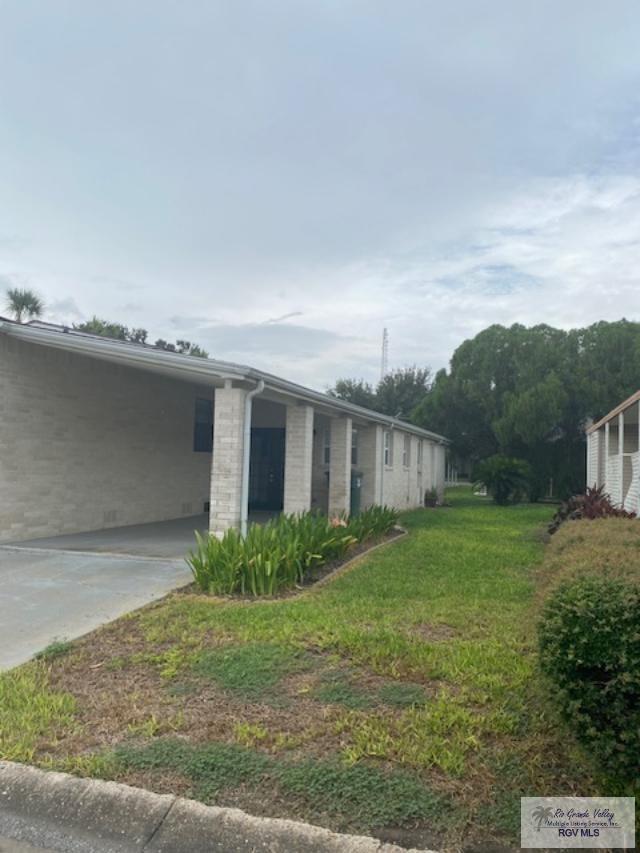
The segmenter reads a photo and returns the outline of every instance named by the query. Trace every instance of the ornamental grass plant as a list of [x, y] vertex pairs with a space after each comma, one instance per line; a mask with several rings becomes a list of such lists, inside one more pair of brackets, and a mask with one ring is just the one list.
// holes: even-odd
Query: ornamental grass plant
[[250, 526], [245, 536], [233, 529], [227, 531], [222, 538], [196, 533], [196, 546], [187, 559], [197, 585], [204, 592], [212, 594], [235, 594], [255, 596], [271, 596], [301, 585], [310, 571], [324, 564], [342, 560], [354, 545], [387, 535], [397, 523], [398, 513], [387, 506], [373, 506], [352, 517], [342, 516], [331, 518], [315, 513], [281, 515], [262, 525], [255, 524]]

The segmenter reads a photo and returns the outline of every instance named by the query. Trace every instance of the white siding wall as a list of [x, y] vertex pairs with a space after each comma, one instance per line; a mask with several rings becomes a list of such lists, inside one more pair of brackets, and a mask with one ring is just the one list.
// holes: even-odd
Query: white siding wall
[[606, 479], [605, 490], [610, 496], [613, 503], [617, 505], [620, 501], [621, 479], [621, 473], [620, 458], [617, 454], [607, 459], [606, 472]]
[[202, 512], [209, 493], [211, 454], [193, 451], [194, 398], [208, 396], [208, 389], [74, 354], [21, 342], [2, 335], [0, 339], [0, 542], [173, 518]]
[[632, 470], [630, 486], [625, 501], [625, 509], [632, 512], [640, 513], [640, 453], [636, 452], [631, 455], [628, 459]]
[[600, 448], [600, 432], [596, 431], [587, 436], [587, 486], [591, 487], [595, 485], [599, 485], [598, 479]]

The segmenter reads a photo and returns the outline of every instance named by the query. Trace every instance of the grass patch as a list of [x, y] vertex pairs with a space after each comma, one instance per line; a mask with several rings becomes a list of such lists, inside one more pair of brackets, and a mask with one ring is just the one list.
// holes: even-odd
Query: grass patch
[[399, 707], [407, 707], [423, 705], [426, 703], [426, 695], [423, 687], [417, 684], [398, 682], [382, 685], [378, 693], [380, 699], [384, 704]]
[[[74, 697], [81, 725], [74, 723], [72, 705], [51, 724], [41, 723], [47, 740], [34, 736], [26, 759], [146, 785], [162, 792], [189, 789], [192, 795], [270, 815], [314, 820], [332, 827], [388, 826], [394, 832], [421, 832], [434, 823], [434, 802], [451, 804], [442, 837], [403, 836], [409, 847], [456, 849], [487, 843], [516, 844], [520, 796], [555, 794], [595, 795], [608, 788], [558, 716], [538, 671], [535, 619], [544, 543], [538, 534], [554, 510], [544, 505], [497, 506], [460, 488], [450, 492], [451, 509], [407, 512], [401, 519], [410, 534], [367, 556], [347, 572], [296, 597], [249, 602], [178, 593], [74, 643], [78, 653], [24, 666], [5, 687], [15, 710], [3, 718], [0, 752], [8, 758], [6, 726], [15, 742], [27, 728], [32, 710], [18, 679], [35, 679], [34, 696]], [[118, 743], [117, 757], [105, 758]], [[626, 549], [639, 553], [631, 538]]]
[[354, 710], [368, 709], [385, 705], [398, 708], [403, 708], [426, 704], [426, 689], [421, 685], [408, 682], [367, 683], [359, 685], [358, 671], [350, 669], [334, 669], [322, 675], [318, 686], [312, 693], [313, 697], [323, 703], [339, 705]]
[[67, 731], [74, 725], [76, 704], [72, 696], [49, 689], [46, 669], [40, 664], [33, 664], [28, 668], [9, 671], [0, 675], [0, 757], [5, 760], [27, 762], [32, 760], [38, 746], [54, 743], [59, 735]]
[[324, 676], [320, 685], [314, 693], [314, 697], [323, 703], [336, 704], [352, 709], [360, 709], [369, 708], [377, 704], [375, 695], [354, 685], [352, 681], [346, 673], [337, 670]]
[[68, 654], [72, 650], [73, 646], [70, 641], [55, 640], [48, 645], [34, 656], [36, 660], [50, 661]]
[[309, 666], [308, 658], [300, 651], [283, 645], [268, 643], [264, 644], [250, 643], [246, 644], [221, 648], [202, 653], [193, 667], [193, 672], [201, 677], [215, 680], [222, 688], [236, 693], [246, 698], [258, 698], [267, 694], [272, 694], [284, 677]]
[[411, 708], [398, 717], [385, 712], [367, 715], [355, 712], [345, 714], [338, 724], [339, 731], [351, 742], [344, 750], [344, 757], [352, 763], [367, 757], [383, 758], [393, 762], [418, 768], [436, 768], [454, 776], [462, 775], [466, 767], [466, 754], [479, 748], [479, 737], [485, 724], [484, 718], [473, 713], [462, 704], [445, 693], [441, 693], [427, 708]]
[[346, 820], [352, 825], [368, 828], [428, 819], [441, 823], [450, 807], [445, 798], [429, 792], [419, 780], [406, 773], [386, 772], [365, 766], [347, 767], [331, 761], [283, 761], [241, 746], [224, 744], [192, 745], [182, 741], [168, 739], [155, 742], [143, 748], [120, 747], [114, 756], [126, 770], [176, 771], [192, 781], [196, 797], [207, 802], [215, 801], [221, 791], [251, 785], [260, 790], [276, 786], [283, 795], [294, 797], [303, 804], [310, 816], [324, 814], [342, 823]]

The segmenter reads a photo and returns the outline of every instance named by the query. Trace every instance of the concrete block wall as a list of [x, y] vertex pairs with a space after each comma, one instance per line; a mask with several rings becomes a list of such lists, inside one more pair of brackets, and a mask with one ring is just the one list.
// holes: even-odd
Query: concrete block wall
[[212, 390], [80, 355], [26, 343], [0, 335], [0, 542], [5, 542], [186, 516], [202, 512], [209, 493], [211, 454], [193, 451], [195, 398], [212, 396]]
[[446, 449], [443, 445], [435, 444], [435, 459], [434, 482], [433, 484], [437, 491], [440, 500], [443, 500], [445, 491], [446, 457]]
[[239, 528], [241, 520], [241, 506], [245, 410], [247, 392], [244, 388], [223, 387], [215, 389], [213, 444], [213, 456], [211, 474], [210, 509], [210, 532], [221, 535], [230, 528]]
[[362, 472], [363, 478], [362, 483], [361, 504], [362, 508], [382, 503], [381, 481], [382, 477], [383, 429], [379, 424], [365, 427], [358, 426], [358, 456], [355, 468]]
[[329, 497], [328, 501], [329, 513], [331, 516], [350, 511], [351, 481], [352, 420], [348, 417], [341, 417], [331, 419], [331, 453], [329, 471]]
[[314, 411], [311, 405], [287, 405], [286, 414], [285, 475], [284, 482], [284, 513], [304, 512], [311, 509], [313, 452], [314, 428]]
[[[399, 509], [404, 509], [422, 505], [425, 489], [435, 487], [441, 499], [444, 495], [445, 469], [445, 447], [396, 428], [391, 431], [392, 447], [392, 466], [384, 466], [383, 479], [383, 502]], [[403, 465], [404, 436], [409, 436], [410, 457], [408, 466]], [[418, 461], [418, 444], [422, 440], [422, 453], [421, 462]]]

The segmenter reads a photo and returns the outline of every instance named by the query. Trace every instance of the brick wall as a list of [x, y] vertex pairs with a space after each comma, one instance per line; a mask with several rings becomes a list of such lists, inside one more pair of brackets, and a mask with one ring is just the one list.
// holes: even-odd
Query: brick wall
[[209, 493], [211, 454], [193, 452], [194, 398], [213, 396], [206, 388], [74, 354], [18, 341], [0, 334], [0, 542], [173, 518], [201, 512]]

